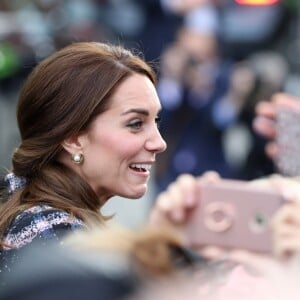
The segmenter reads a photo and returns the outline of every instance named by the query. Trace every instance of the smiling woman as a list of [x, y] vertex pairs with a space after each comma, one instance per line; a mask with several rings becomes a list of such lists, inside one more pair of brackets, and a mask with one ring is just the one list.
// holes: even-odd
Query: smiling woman
[[[82, 132], [64, 141], [62, 146], [67, 150], [62, 152], [59, 160], [70, 168], [77, 172], [93, 189], [102, 203], [112, 196], [117, 195], [129, 198], [139, 198], [145, 194], [147, 187], [147, 182], [150, 176], [150, 169], [155, 160], [156, 154], [163, 151], [166, 146], [157, 128], [157, 116], [160, 109], [160, 103], [153, 84], [148, 77], [140, 74], [134, 74], [123, 81], [115, 90], [110, 99], [107, 109], [96, 117], [91, 123], [88, 130]], [[85, 158], [84, 164], [73, 164], [69, 158], [71, 153], [77, 152], [82, 153]]]
[[22, 88], [17, 108], [17, 115], [21, 141], [12, 158], [12, 171], [4, 177], [7, 185], [2, 194], [3, 203], [0, 213], [0, 258], [4, 261], [16, 250], [35, 241], [59, 240], [66, 232], [88, 227], [92, 223], [102, 223], [106, 220], [100, 213], [101, 206], [111, 197], [117, 195], [129, 198], [140, 198], [146, 191], [151, 167], [155, 162], [156, 154], [165, 150], [166, 145], [159, 132], [157, 124], [161, 107], [155, 88], [156, 79], [152, 68], [139, 57], [119, 46], [91, 42], [89, 43], [74, 43], [58, 51], [40, 63], [32, 72]]

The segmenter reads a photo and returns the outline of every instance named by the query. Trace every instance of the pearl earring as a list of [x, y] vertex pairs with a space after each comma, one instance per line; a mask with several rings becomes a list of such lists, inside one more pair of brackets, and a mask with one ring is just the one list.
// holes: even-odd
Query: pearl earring
[[83, 154], [79, 153], [75, 154], [72, 154], [72, 161], [77, 164], [81, 164], [82, 163], [84, 158]]

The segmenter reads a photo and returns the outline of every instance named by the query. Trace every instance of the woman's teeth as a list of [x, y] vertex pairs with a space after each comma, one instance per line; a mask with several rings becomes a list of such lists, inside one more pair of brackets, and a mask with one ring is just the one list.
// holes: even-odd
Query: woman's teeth
[[130, 167], [131, 168], [136, 170], [145, 172], [146, 171], [150, 171], [151, 167], [151, 164], [131, 164]]

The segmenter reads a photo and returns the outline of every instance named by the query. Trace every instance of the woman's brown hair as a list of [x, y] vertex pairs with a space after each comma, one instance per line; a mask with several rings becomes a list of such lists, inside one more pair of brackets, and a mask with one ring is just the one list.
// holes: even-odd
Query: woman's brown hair
[[126, 78], [135, 73], [144, 74], [156, 85], [156, 77], [151, 67], [141, 58], [123, 47], [93, 42], [81, 42], [72, 44], [58, 51], [37, 65], [26, 81], [21, 91], [17, 108], [17, 119], [21, 137], [21, 144], [15, 151], [12, 158], [12, 170], [15, 175], [26, 178], [27, 184], [24, 188], [16, 192], [2, 205], [0, 213], [0, 239], [2, 239], [8, 226], [17, 214], [32, 206], [43, 203], [58, 209], [64, 210], [86, 222], [91, 221], [103, 222], [103, 218], [99, 211], [101, 205], [96, 194], [86, 182], [77, 174], [58, 161], [58, 156], [63, 150], [61, 144], [67, 138], [87, 128], [95, 117], [107, 109], [111, 95], [119, 84]]

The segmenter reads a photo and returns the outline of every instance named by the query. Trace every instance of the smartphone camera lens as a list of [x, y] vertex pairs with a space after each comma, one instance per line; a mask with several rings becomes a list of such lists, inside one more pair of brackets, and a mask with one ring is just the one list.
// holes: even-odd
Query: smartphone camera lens
[[260, 212], [257, 212], [254, 216], [253, 220], [251, 220], [250, 225], [251, 231], [256, 233], [260, 233], [266, 230], [267, 229], [268, 221], [268, 220], [264, 214]]
[[257, 213], [255, 217], [255, 220], [258, 225], [263, 226], [266, 224], [266, 220], [265, 216], [261, 213]]

